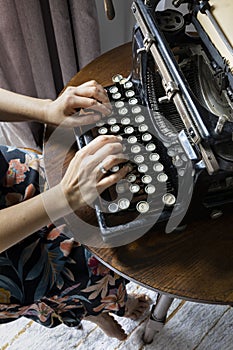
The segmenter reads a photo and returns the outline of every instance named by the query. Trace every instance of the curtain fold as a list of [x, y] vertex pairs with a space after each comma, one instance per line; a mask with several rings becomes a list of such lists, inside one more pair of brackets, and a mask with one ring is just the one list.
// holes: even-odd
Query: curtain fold
[[[0, 0], [0, 43], [1, 47], [0, 62], [0, 87], [16, 92], [35, 97], [54, 99], [63, 87], [80, 69], [100, 54], [100, 46], [99, 31], [95, 0]], [[41, 125], [33, 123], [0, 123], [0, 141], [20, 147], [38, 147], [33, 143], [29, 133], [33, 132], [35, 136], [40, 134]], [[40, 138], [35, 141], [40, 144]], [[47, 24], [51, 23], [51, 29]]]

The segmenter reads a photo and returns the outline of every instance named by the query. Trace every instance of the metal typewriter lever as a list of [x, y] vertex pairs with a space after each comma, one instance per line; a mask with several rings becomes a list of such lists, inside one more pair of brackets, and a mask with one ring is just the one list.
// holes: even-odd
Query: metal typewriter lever
[[115, 17], [115, 12], [114, 7], [112, 1], [113, 0], [104, 0], [104, 4], [105, 12], [107, 16], [108, 19], [111, 20]]

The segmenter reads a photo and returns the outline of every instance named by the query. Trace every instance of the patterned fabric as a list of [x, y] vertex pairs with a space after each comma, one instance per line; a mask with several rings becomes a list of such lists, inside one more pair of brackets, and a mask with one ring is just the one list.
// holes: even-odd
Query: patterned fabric
[[[124, 314], [126, 297], [125, 280], [99, 262], [86, 248], [65, 235], [67, 229], [65, 225], [56, 228], [53, 224], [43, 228], [17, 244], [0, 254], [0, 323], [10, 322], [22, 316], [29, 318], [47, 327], [53, 327], [63, 323], [69, 326], [78, 326], [82, 318], [86, 315], [96, 315], [102, 312], [110, 311], [120, 316]], [[1, 155], [0, 172], [0, 208], [2, 209], [28, 199], [40, 193], [46, 183], [44, 179], [43, 160], [42, 156], [35, 153], [4, 146], [0, 146]]]

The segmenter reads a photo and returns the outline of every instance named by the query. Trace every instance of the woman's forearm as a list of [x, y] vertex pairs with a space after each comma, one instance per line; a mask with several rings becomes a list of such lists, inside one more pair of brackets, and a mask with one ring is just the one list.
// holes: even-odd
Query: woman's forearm
[[26, 201], [8, 208], [0, 210], [0, 252], [3, 251], [22, 240], [51, 222], [69, 213], [71, 210], [60, 186], [58, 185], [46, 192]]
[[0, 121], [16, 122], [19, 121], [38, 121], [45, 122], [45, 113], [49, 100], [40, 99], [26, 96], [15, 93], [2, 89], [0, 89]]

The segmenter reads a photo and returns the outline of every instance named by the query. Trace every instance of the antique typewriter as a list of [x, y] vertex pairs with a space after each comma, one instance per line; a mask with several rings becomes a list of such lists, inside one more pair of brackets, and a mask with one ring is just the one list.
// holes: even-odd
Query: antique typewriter
[[[132, 166], [132, 170], [127, 177], [104, 193], [95, 205], [96, 213], [103, 241], [118, 245], [127, 243], [139, 237], [154, 225], [164, 225], [165, 232], [173, 232], [182, 229], [189, 221], [204, 215], [215, 219], [232, 208], [233, 194], [233, 70], [232, 26], [230, 22], [233, 5], [228, 1], [206, 0], [173, 0], [171, 8], [158, 12], [159, 0], [135, 0], [131, 7], [136, 20], [132, 43], [133, 67], [130, 76], [124, 77], [116, 73], [111, 86], [106, 87], [113, 107], [113, 112], [111, 116], [95, 125], [92, 129], [81, 135], [79, 130], [75, 131], [80, 148], [99, 134], [120, 134], [123, 138], [124, 150]], [[118, 171], [118, 166], [110, 171]]]

